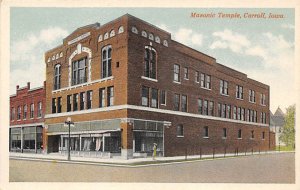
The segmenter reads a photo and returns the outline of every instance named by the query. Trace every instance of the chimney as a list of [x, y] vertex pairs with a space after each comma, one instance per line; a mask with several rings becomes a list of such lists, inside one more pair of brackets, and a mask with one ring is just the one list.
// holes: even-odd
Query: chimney
[[46, 89], [46, 81], [44, 81], [44, 89]]
[[19, 89], [19, 85], [17, 85], [16, 88], [17, 91]]
[[29, 91], [30, 89], [30, 82], [27, 82], [27, 87]]

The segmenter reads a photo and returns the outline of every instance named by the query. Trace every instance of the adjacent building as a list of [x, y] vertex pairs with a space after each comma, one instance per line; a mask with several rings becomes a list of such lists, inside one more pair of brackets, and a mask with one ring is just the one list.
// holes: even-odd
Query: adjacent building
[[43, 149], [43, 137], [44, 125], [45, 103], [46, 92], [45, 94], [46, 83], [41, 87], [31, 89], [28, 81], [27, 86], [20, 88], [18, 84], [16, 87], [16, 94], [10, 96], [10, 117], [9, 140], [9, 150], [12, 152], [30, 152], [41, 153]]
[[279, 106], [273, 115], [270, 111], [270, 121], [271, 119], [270, 125], [271, 131], [275, 132], [275, 138], [276, 146], [282, 145], [280, 146], [285, 146], [285, 143], [281, 141], [280, 140], [280, 135], [282, 134], [285, 121], [284, 120], [285, 115], [281, 109]]
[[66, 37], [61, 45], [50, 50], [45, 53], [46, 74], [46, 86], [45, 147], [47, 152], [67, 152], [68, 128], [63, 125], [69, 116], [75, 124], [71, 129], [71, 155], [100, 157], [107, 156], [121, 156], [125, 158], [152, 155], [153, 144], [157, 143], [157, 152], [159, 156], [172, 156], [201, 153], [205, 154], [230, 152], [259, 151], [274, 149], [274, 135], [269, 129], [269, 107], [270, 93], [269, 86], [249, 78], [245, 74], [227, 67], [217, 62], [215, 58], [172, 40], [171, 34], [155, 26], [128, 14], [103, 25], [97, 23], [79, 28]]

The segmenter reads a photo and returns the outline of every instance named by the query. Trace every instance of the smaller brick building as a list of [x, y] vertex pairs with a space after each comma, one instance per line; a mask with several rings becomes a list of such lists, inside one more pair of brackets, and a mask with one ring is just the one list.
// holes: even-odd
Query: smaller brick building
[[10, 119], [9, 142], [9, 150], [12, 152], [33, 152], [38, 153], [42, 152], [43, 148], [44, 117], [45, 111], [45, 99], [46, 95], [45, 90], [46, 82], [43, 83], [45, 84], [41, 87], [30, 89], [30, 82], [28, 82], [27, 86], [20, 88], [18, 84], [16, 87], [16, 94], [10, 96]]

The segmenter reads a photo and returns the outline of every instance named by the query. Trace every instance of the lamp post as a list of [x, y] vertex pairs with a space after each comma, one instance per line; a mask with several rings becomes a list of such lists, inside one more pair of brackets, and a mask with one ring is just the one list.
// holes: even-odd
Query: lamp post
[[70, 161], [71, 160], [70, 157], [70, 129], [71, 125], [75, 125], [74, 124], [71, 119], [71, 117], [68, 117], [66, 121], [65, 122], [65, 123], [68, 127], [68, 160]]

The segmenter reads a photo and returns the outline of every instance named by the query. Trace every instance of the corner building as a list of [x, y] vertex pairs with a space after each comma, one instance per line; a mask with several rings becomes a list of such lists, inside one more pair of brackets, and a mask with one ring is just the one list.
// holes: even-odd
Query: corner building
[[127, 159], [134, 157], [148, 156], [152, 154], [153, 144], [157, 143], [157, 156], [173, 156], [189, 154], [205, 154], [230, 152], [256, 151], [268, 150], [273, 148], [272, 134], [269, 130], [269, 86], [250, 79], [244, 74], [217, 63], [216, 59], [190, 48], [171, 39], [171, 34], [155, 26], [128, 14], [103, 25], [97, 23], [79, 28], [64, 39], [63, 44], [45, 53], [46, 71], [46, 106], [47, 152], [60, 152], [64, 154], [67, 150], [68, 128], [63, 125], [68, 116], [76, 123], [71, 129], [71, 154], [81, 156], [106, 157], [121, 156]]

